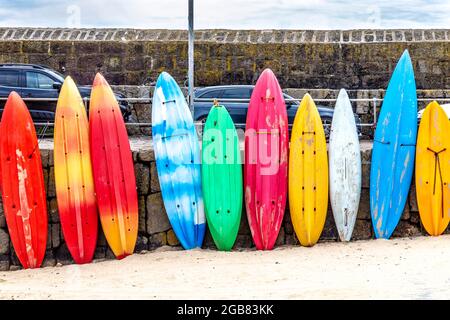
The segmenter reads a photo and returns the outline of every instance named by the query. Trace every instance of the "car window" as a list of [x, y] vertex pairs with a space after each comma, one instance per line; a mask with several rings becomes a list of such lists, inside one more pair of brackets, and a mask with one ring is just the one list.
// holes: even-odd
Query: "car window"
[[222, 97], [224, 99], [250, 99], [251, 95], [251, 90], [248, 88], [233, 88], [231, 89], [225, 89], [223, 94]]
[[211, 90], [213, 91], [209, 91], [200, 96], [201, 99], [208, 99], [221, 98], [222, 92], [222, 90]]
[[15, 71], [7, 70], [1, 70], [0, 73], [0, 86], [11, 87], [19, 87], [19, 72]]
[[53, 89], [54, 80], [49, 77], [41, 73], [33, 72], [26, 72], [26, 78], [27, 88], [38, 89]]

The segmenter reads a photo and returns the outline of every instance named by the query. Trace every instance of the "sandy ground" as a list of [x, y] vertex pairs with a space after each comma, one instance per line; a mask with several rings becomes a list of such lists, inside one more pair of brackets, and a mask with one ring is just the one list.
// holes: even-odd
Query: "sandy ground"
[[363, 241], [348, 243], [321, 243], [312, 248], [292, 247], [280, 247], [271, 252], [246, 251], [225, 253], [210, 250], [176, 251], [165, 248], [150, 253], [132, 256], [120, 261], [105, 261], [82, 266], [69, 266], [0, 273], [0, 299], [32, 299], [36, 298], [53, 299], [260, 299], [375, 299], [446, 299], [450, 298], [450, 235], [437, 238], [423, 237], [408, 239]]

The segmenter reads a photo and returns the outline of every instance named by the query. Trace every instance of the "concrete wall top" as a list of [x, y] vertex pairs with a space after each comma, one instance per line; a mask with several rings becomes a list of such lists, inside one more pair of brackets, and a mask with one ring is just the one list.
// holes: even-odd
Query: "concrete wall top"
[[[226, 30], [196, 30], [196, 41], [203, 42], [230, 43], [350, 43], [406, 42], [443, 41], [448, 41], [450, 37], [450, 29], [428, 29], [368, 30]], [[187, 41], [188, 35], [185, 30], [141, 29], [77, 29], [55, 28], [0, 28], [0, 41], [28, 41], [32, 40], [41, 41], [120, 41], [124, 42], [131, 41], [159, 41], [163, 42], [172, 41]]]

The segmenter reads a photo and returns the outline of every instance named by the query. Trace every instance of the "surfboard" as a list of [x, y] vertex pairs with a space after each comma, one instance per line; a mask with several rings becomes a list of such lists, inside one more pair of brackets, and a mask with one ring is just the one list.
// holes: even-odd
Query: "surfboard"
[[416, 88], [412, 63], [407, 49], [400, 59], [394, 71], [386, 92], [380, 113], [374, 139], [371, 164], [370, 185], [370, 201], [372, 221], [376, 238], [382, 238], [389, 239], [394, 231], [401, 217], [407, 200], [413, 174], [417, 132], [417, 103]]
[[416, 155], [415, 175], [417, 199], [420, 217], [425, 230], [432, 236], [437, 236], [443, 233], [449, 224], [450, 212], [450, 141], [448, 136], [450, 132], [450, 124], [447, 115], [437, 102], [433, 101], [426, 107], [421, 120], [418, 132]]
[[137, 238], [138, 228], [138, 205], [136, 185], [132, 154], [124, 121], [117, 101], [109, 85], [102, 75], [96, 74], [92, 90], [90, 104], [90, 145], [95, 189], [101, 223], [107, 242], [117, 258], [121, 259], [133, 253]]
[[259, 78], [253, 91], [249, 105], [246, 124], [245, 143], [244, 185], [245, 189], [245, 200], [247, 216], [254, 243], [258, 250], [272, 250], [279, 234], [285, 211], [287, 192], [288, 146], [288, 123], [286, 107], [281, 88], [276, 77], [270, 69], [265, 69]]
[[235, 126], [227, 110], [224, 106], [217, 105], [212, 107], [207, 118], [203, 132], [202, 155], [202, 182], [206, 216], [209, 229], [217, 248], [222, 251], [227, 251], [231, 250], [236, 240], [240, 224], [243, 201], [243, 184], [242, 165], [239, 144], [239, 140]]
[[58, 209], [64, 238], [70, 253], [77, 264], [82, 264], [91, 262], [96, 248], [98, 228], [98, 215], [94, 187], [89, 138], [89, 125], [85, 108], [77, 87], [71, 77], [67, 77], [61, 89], [56, 109], [54, 136], [54, 159], [55, 181]]
[[322, 122], [317, 108], [313, 100], [308, 93], [303, 98], [295, 116], [292, 132], [289, 160], [289, 199], [291, 219], [294, 229], [301, 245], [306, 246], [312, 246], [316, 244], [319, 239], [324, 227], [327, 213], [328, 201], [328, 169], [327, 150], [325, 134]]
[[360, 146], [354, 115], [350, 100], [345, 89], [342, 89], [339, 93], [334, 111], [329, 141], [329, 167], [330, 201], [337, 230], [341, 241], [350, 241], [356, 221], [361, 193], [362, 173]]
[[189, 110], [185, 97], [175, 80], [167, 73], [163, 72], [158, 78], [153, 98], [152, 111], [152, 134], [157, 170], [163, 199], [166, 211], [173, 230], [184, 249], [188, 250], [202, 246], [206, 227], [202, 189], [201, 164], [200, 147], [192, 116]]
[[34, 125], [29, 112], [24, 102], [16, 92], [12, 92], [7, 100], [2, 117], [0, 132], [0, 153], [3, 206], [10, 238], [16, 254], [23, 268], [40, 268], [46, 251], [48, 225], [47, 214], [46, 198], [42, 165], [39, 147]]

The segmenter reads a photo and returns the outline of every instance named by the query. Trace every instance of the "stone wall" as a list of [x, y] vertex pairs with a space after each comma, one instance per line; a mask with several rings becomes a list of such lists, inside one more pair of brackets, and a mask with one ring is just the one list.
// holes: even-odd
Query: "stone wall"
[[[139, 199], [139, 235], [136, 247], [136, 252], [143, 252], [155, 249], [162, 246], [179, 246], [178, 240], [172, 230], [163, 206], [156, 169], [153, 152], [150, 148], [150, 142], [143, 140], [138, 148], [133, 153]], [[54, 266], [58, 264], [71, 264], [72, 260], [64, 241], [59, 220], [55, 190], [53, 162], [53, 151], [49, 148], [41, 148], [45, 179], [47, 190], [49, 226], [47, 249], [44, 266]], [[369, 197], [369, 184], [371, 149], [371, 142], [362, 143], [363, 186], [358, 217], [353, 235], [353, 240], [362, 240], [374, 238], [370, 216]], [[415, 194], [415, 189], [413, 184], [403, 216], [393, 236], [398, 237], [407, 237], [425, 234], [420, 222]], [[14, 254], [9, 238], [3, 210], [0, 210], [0, 270], [16, 270], [20, 268], [19, 263]], [[287, 210], [277, 243], [277, 245], [298, 245], [290, 219], [289, 211]], [[240, 230], [236, 242], [235, 249], [251, 248], [253, 244], [245, 213], [243, 212]], [[320, 241], [337, 241], [338, 237], [330, 207], [329, 205], [327, 220]], [[104, 236], [100, 227], [99, 232], [98, 246], [95, 255], [95, 260], [114, 259], [114, 255], [108, 247]], [[204, 243], [204, 248], [215, 248], [211, 236], [207, 233]]]
[[[196, 84], [200, 86], [224, 84], [242, 84], [254, 83], [263, 69], [271, 67], [277, 75], [282, 87], [305, 88], [325, 88], [374, 89], [385, 88], [394, 67], [404, 49], [409, 49], [415, 68], [418, 89], [444, 89], [449, 87], [450, 30], [349, 30], [345, 31], [281, 30], [200, 30], [196, 32]], [[44, 64], [71, 75], [81, 84], [92, 84], [95, 71], [101, 71], [112, 84], [138, 85], [155, 81], [159, 73], [164, 70], [168, 71], [182, 84], [187, 78], [187, 32], [176, 30], [87, 29], [0, 28], [0, 62], [18, 62]]]

